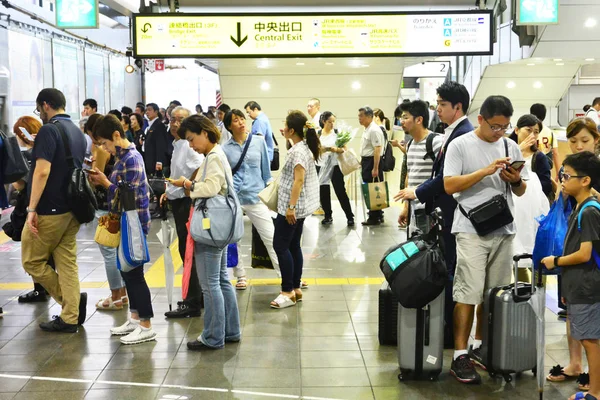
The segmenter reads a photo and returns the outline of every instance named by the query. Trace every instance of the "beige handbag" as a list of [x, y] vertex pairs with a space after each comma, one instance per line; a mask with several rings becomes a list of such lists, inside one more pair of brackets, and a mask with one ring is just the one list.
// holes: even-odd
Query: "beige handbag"
[[261, 191], [258, 195], [259, 199], [272, 211], [277, 212], [278, 196], [279, 182], [281, 173], [275, 180]]
[[[106, 215], [101, 216], [98, 220], [98, 224], [94, 238], [95, 242], [103, 246], [114, 248], [118, 247], [121, 241], [120, 222], [120, 215], [118, 212], [108, 211], [110, 212]], [[113, 210], [119, 210], [119, 192], [117, 189], [113, 202]]]
[[361, 168], [361, 164], [355, 152], [351, 149], [350, 149], [338, 155], [338, 162], [341, 172], [345, 176]]

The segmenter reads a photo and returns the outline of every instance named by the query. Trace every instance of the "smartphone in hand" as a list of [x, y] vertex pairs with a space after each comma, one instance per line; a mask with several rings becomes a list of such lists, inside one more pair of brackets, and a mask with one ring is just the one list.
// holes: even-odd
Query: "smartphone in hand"
[[515, 161], [510, 164], [510, 167], [518, 171], [520, 171], [523, 167], [525, 165], [525, 161]]

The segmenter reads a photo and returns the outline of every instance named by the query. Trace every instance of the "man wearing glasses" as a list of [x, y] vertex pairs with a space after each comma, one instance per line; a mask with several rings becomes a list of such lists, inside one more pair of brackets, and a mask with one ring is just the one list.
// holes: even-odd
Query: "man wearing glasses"
[[[481, 351], [484, 293], [491, 288], [511, 283], [512, 243], [517, 226], [507, 218], [499, 220], [487, 219], [484, 226], [492, 232], [486, 233], [480, 225], [477, 230], [474, 222], [478, 220], [469, 216], [470, 211], [489, 202], [494, 197], [501, 196], [506, 199], [504, 210], [514, 215], [513, 193], [517, 196], [523, 196], [527, 187], [520, 174], [521, 166], [511, 164], [524, 159], [516, 142], [505, 139], [505, 132], [511, 127], [510, 120], [514, 110], [509, 99], [503, 96], [490, 96], [482, 104], [478, 118], [479, 128], [454, 140], [448, 148], [444, 168], [444, 186], [447, 193], [452, 194], [458, 203], [460, 210], [455, 213], [451, 232], [456, 236], [457, 250], [457, 263], [454, 281], [453, 298], [456, 303], [454, 314], [454, 330], [455, 350], [450, 373], [463, 383], [481, 383], [481, 378], [475, 369], [475, 363], [481, 366]], [[477, 305], [477, 323], [475, 339], [469, 352], [467, 348], [475, 311]]]

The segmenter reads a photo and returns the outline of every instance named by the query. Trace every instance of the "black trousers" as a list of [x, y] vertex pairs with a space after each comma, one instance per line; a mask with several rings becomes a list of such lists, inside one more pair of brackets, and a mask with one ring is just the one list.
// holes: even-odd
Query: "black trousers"
[[121, 275], [125, 282], [127, 293], [129, 298], [130, 310], [138, 313], [140, 320], [150, 320], [154, 315], [151, 300], [151, 294], [144, 275], [144, 266], [142, 265], [128, 272], [121, 271]]
[[[331, 180], [335, 193], [346, 216], [347, 220], [355, 219], [351, 207], [349, 198], [346, 191], [344, 177], [338, 165], [336, 165], [333, 170]], [[331, 185], [327, 184], [328, 185], [320, 185], [320, 202], [325, 214], [325, 218], [329, 220], [332, 216], [331, 195]]]
[[456, 251], [456, 238], [451, 232], [451, 227], [445, 227], [442, 229], [441, 238], [442, 248], [448, 273], [448, 278], [445, 291], [445, 302], [444, 319], [445, 323], [444, 328], [444, 348], [454, 348], [453, 314], [454, 310], [456, 304], [453, 299], [453, 284], [457, 258]]
[[[361, 157], [361, 165], [362, 179], [363, 183], [369, 183], [373, 182], [372, 172], [374, 165], [374, 157]], [[368, 211], [368, 220], [378, 220], [383, 219], [383, 210], [377, 210], [375, 211]], [[378, 174], [379, 181], [383, 182], [383, 171], [380, 163]]]
[[[188, 230], [186, 225], [188, 221], [192, 202], [191, 198], [185, 197], [184, 198], [168, 201], [171, 205], [176, 227], [176, 230], [179, 241], [179, 252], [182, 260], [185, 260], [186, 245]], [[192, 268], [190, 278], [188, 293], [186, 299], [184, 299], [189, 305], [200, 308], [203, 301], [203, 295], [198, 278], [195, 261], [192, 261]]]

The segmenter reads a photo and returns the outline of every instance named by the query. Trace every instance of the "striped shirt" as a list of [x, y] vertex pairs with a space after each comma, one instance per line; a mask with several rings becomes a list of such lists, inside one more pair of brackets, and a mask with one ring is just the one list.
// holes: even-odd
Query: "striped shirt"
[[145, 170], [145, 166], [144, 161], [141, 155], [136, 149], [135, 145], [131, 144], [128, 148], [116, 148], [115, 162], [113, 170], [109, 178], [111, 183], [108, 193], [108, 200], [112, 207], [112, 200], [118, 187], [117, 183], [122, 180], [134, 187], [136, 207], [144, 233], [148, 235], [150, 227], [149, 196], [149, 188]]
[[294, 171], [296, 166], [299, 165], [305, 170], [305, 177], [302, 189], [296, 205], [296, 219], [302, 219], [308, 217], [319, 208], [319, 182], [316, 170], [315, 161], [313, 155], [305, 141], [301, 141], [294, 145], [288, 151], [285, 163], [281, 171], [278, 192], [278, 213], [284, 217], [290, 203], [291, 193], [294, 181]]
[[[433, 161], [429, 156], [425, 156], [427, 152], [426, 145], [428, 135], [419, 142], [413, 141], [411, 142], [407, 152], [408, 182], [408, 188], [416, 188], [427, 180], [431, 178], [433, 165]], [[443, 139], [443, 135], [437, 135], [433, 140], [432, 144], [433, 154], [437, 155], [442, 147]], [[424, 206], [418, 199], [414, 199], [411, 204], [412, 209], [415, 210], [424, 208]]]

